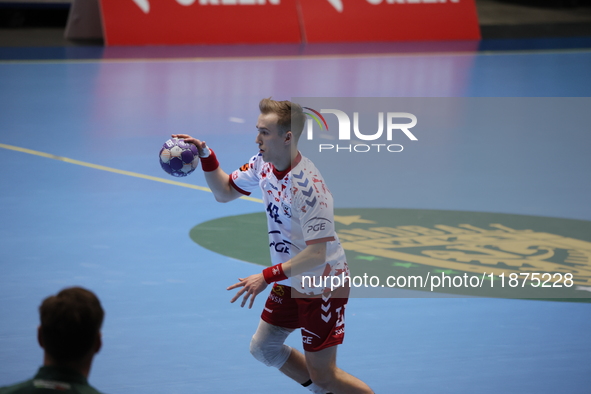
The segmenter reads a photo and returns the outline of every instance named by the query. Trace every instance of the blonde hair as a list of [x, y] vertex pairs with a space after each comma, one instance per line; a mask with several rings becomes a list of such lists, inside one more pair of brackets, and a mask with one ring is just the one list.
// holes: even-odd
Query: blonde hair
[[276, 101], [269, 98], [265, 98], [260, 101], [259, 106], [260, 112], [263, 114], [273, 113], [278, 115], [278, 127], [281, 134], [285, 134], [287, 131], [291, 131], [293, 136], [296, 141], [298, 140], [303, 130], [306, 121], [306, 117], [301, 106], [299, 104], [288, 101]]

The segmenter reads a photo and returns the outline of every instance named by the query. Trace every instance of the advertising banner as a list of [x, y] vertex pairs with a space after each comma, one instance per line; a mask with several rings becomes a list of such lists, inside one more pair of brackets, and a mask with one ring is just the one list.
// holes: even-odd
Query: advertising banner
[[305, 40], [310, 43], [325, 42], [359, 42], [439, 40], [473, 40], [480, 39], [478, 19], [474, 0], [305, 0], [300, 0], [305, 30]]
[[220, 44], [294, 43], [301, 43], [301, 34], [295, 0], [101, 0], [106, 45], [163, 45]]
[[475, 40], [480, 38], [477, 14], [474, 0], [101, 0], [101, 7], [106, 45], [174, 45], [217, 44], [310, 43], [414, 41], [437, 40]]

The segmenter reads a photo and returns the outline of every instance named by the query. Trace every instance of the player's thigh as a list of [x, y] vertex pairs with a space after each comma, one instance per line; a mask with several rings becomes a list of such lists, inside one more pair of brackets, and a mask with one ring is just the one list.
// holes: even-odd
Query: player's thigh
[[298, 312], [298, 305], [295, 299], [291, 298], [291, 287], [275, 284], [274, 285], [270, 292], [261, 316], [262, 320], [272, 325], [292, 329], [300, 328], [300, 324]]
[[303, 347], [306, 352], [317, 352], [326, 348], [332, 347], [343, 343], [345, 332], [344, 314], [348, 298], [337, 298], [329, 294], [325, 296], [317, 298], [297, 298], [299, 318], [301, 326]]

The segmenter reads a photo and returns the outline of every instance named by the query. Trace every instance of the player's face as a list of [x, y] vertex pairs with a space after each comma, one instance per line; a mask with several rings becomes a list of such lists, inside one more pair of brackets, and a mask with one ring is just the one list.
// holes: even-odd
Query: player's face
[[290, 163], [290, 159], [289, 152], [290, 146], [288, 142], [291, 134], [290, 132], [281, 135], [277, 124], [278, 118], [277, 114], [270, 113], [260, 115], [256, 126], [258, 133], [255, 141], [259, 147], [259, 151], [262, 155], [264, 161], [272, 163], [278, 170], [282, 170], [288, 167]]

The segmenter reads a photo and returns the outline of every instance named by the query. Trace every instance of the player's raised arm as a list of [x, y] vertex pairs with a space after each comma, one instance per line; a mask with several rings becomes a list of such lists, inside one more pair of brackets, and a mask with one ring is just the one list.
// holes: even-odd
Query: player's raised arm
[[209, 148], [207, 146], [205, 142], [185, 134], [175, 134], [171, 137], [182, 139], [186, 142], [193, 144], [198, 148], [202, 166], [206, 180], [215, 197], [216, 201], [221, 202], [228, 202], [238, 198], [242, 195], [230, 184], [229, 175], [222, 170], [213, 151]]

